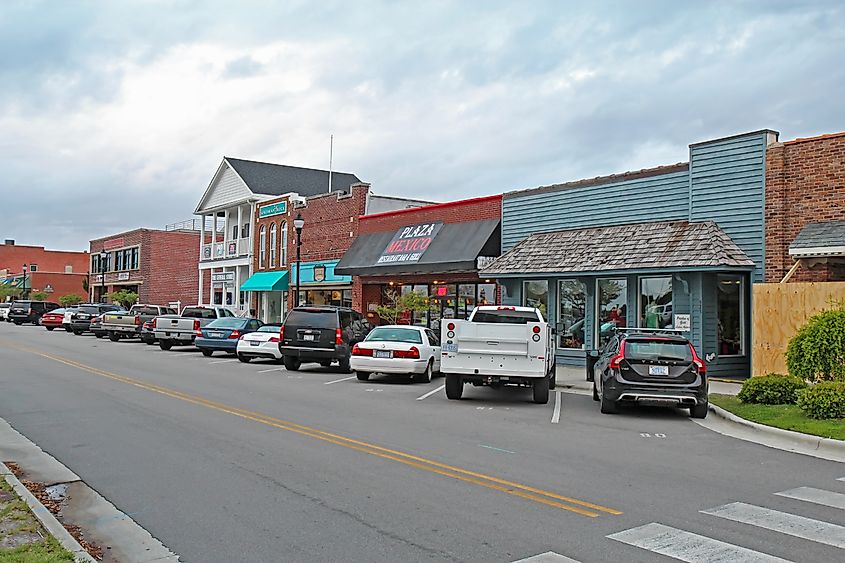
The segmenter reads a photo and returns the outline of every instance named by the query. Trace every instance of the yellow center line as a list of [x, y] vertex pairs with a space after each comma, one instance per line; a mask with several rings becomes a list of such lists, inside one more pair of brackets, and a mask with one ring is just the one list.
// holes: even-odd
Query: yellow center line
[[471, 471], [421, 457], [313, 428], [211, 400], [90, 366], [65, 358], [23, 347], [6, 344], [7, 346], [76, 368], [87, 372], [196, 405], [309, 437], [400, 463], [405, 465], [547, 505], [594, 518], [599, 516], [598, 511], [614, 515], [622, 515], [621, 511], [526, 485]]

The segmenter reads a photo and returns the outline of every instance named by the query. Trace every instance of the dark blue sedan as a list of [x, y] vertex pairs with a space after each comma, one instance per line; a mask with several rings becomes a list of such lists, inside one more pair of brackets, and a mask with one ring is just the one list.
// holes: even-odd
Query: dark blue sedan
[[224, 351], [232, 354], [236, 353], [238, 341], [244, 334], [257, 331], [262, 325], [261, 321], [254, 319], [231, 317], [224, 317], [213, 321], [201, 329], [202, 335], [195, 338], [194, 345], [201, 350], [204, 356], [211, 356], [214, 351]]

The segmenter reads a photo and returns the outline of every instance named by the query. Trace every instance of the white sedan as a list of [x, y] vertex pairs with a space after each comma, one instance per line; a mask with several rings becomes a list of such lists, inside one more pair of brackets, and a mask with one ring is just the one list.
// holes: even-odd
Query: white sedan
[[279, 362], [283, 359], [279, 348], [280, 324], [266, 324], [259, 327], [257, 331], [247, 333], [240, 337], [236, 349], [238, 359], [242, 362], [248, 363], [252, 358], [262, 358], [273, 359]]
[[363, 341], [353, 346], [350, 364], [360, 381], [366, 381], [372, 373], [395, 374], [409, 374], [415, 381], [430, 382], [434, 373], [439, 372], [441, 351], [439, 337], [432, 331], [423, 327], [403, 325], [389, 325], [374, 328]]

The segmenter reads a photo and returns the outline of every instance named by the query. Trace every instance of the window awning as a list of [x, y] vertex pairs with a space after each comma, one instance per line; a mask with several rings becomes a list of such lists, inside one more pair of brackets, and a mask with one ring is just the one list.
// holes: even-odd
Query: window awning
[[[455, 223], [435, 224], [426, 246], [419, 248], [421, 255], [418, 259], [403, 261], [384, 261], [385, 255], [389, 254], [389, 247], [397, 242], [398, 234], [396, 230], [360, 235], [345, 254], [334, 270], [337, 274], [362, 276], [383, 275], [434, 274], [456, 272], [473, 272], [477, 270], [478, 257], [497, 257], [500, 253], [500, 220], [473, 221]], [[408, 252], [419, 251], [416, 247]]]
[[696, 222], [670, 221], [567, 230], [532, 234], [479, 273], [486, 277], [517, 277], [529, 274], [558, 273], [597, 273], [615, 271], [654, 269], [753, 269], [754, 263], [724, 231], [713, 221]]
[[841, 257], [845, 256], [845, 221], [831, 221], [823, 223], [812, 223], [805, 226], [799, 233], [789, 247], [789, 255], [797, 259], [806, 258]]
[[239, 289], [242, 291], [286, 291], [289, 287], [288, 271], [273, 271], [271, 272], [260, 272], [256, 273], [244, 282]]

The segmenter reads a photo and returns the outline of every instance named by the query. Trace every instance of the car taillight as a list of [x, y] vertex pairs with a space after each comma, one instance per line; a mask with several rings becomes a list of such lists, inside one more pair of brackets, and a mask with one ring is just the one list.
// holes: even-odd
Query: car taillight
[[200, 321], [198, 320], [194, 320], [193, 325], [194, 332], [196, 336], [202, 336], [201, 326], [200, 325]]
[[413, 345], [409, 350], [405, 351], [401, 350], [397, 350], [393, 352], [393, 357], [397, 358], [412, 359], [420, 359], [420, 352], [418, 348]]
[[32, 309], [30, 308], [29, 310], [28, 308], [27, 315], [31, 315], [32, 313]]
[[352, 355], [357, 356], [372, 356], [374, 350], [360, 347], [358, 344], [354, 344], [352, 351]]
[[541, 330], [539, 326], [534, 326], [532, 330], [534, 334], [539, 334]]
[[239, 339], [241, 336], [241, 334], [239, 330], [233, 330], [229, 336], [228, 338], [231, 339]]
[[696, 367], [697, 372], [702, 375], [706, 374], [706, 365], [704, 361], [700, 359], [693, 345], [689, 344], [693, 358], [693, 363]]
[[621, 365], [622, 360], [626, 357], [624, 356], [625, 348], [625, 340], [621, 340], [620, 347], [618, 354], [617, 354], [611, 358], [608, 367], [612, 369], [619, 369]]
[[284, 332], [285, 330], [283, 324], [280, 328], [279, 335], [279, 341], [283, 342], [284, 340]]
[[336, 345], [342, 345], [343, 343], [342, 336], [342, 332], [340, 328], [336, 328], [336, 335], [335, 341]]
[[135, 324], [136, 326], [140, 326], [142, 323], [141, 317], [138, 315], [136, 315], [135, 318]]
[[269, 342], [280, 342], [280, 338], [274, 336], [269, 339]]
[[151, 328], [151, 324], [149, 321], [143, 323], [143, 329], [148, 330]]

